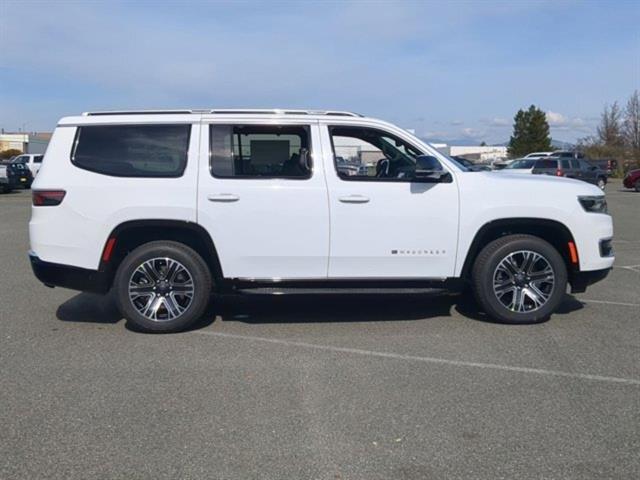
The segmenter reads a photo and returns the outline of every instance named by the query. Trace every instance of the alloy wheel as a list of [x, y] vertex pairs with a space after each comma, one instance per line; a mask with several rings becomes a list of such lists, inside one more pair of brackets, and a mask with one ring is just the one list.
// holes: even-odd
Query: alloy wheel
[[518, 313], [532, 312], [541, 308], [549, 301], [553, 292], [555, 283], [555, 273], [549, 261], [542, 255], [536, 252], [528, 250], [521, 250], [509, 254], [500, 261], [494, 272], [493, 279], [493, 292], [500, 303], [510, 311]]
[[136, 310], [147, 319], [158, 322], [174, 320], [182, 315], [190, 306], [194, 297], [195, 289], [192, 275], [184, 265], [173, 259], [166, 257], [158, 257], [145, 261], [136, 268], [130, 278], [128, 286], [129, 300]]

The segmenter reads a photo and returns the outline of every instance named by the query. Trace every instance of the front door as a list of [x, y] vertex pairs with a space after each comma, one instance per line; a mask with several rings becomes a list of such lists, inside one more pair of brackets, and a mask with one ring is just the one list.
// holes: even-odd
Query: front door
[[275, 125], [265, 122], [245, 120], [205, 123], [202, 136], [198, 194], [198, 222], [208, 230], [215, 244], [225, 277], [269, 280], [310, 278], [322, 279], [327, 277], [329, 238], [329, 216], [326, 186], [321, 161], [314, 161], [320, 142], [317, 124], [288, 122]]
[[457, 246], [458, 220], [458, 192], [455, 178], [451, 173], [441, 182], [428, 183], [415, 181], [414, 176], [417, 156], [425, 153], [399, 130], [393, 132], [361, 126], [326, 124], [322, 129], [324, 157], [330, 203], [331, 225], [329, 278], [442, 278], [453, 276]]

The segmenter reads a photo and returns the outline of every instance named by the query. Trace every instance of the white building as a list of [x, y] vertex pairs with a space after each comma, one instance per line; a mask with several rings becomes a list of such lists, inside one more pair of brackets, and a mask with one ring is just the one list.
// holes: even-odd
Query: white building
[[15, 149], [20, 151], [23, 153], [40, 154], [44, 153], [51, 137], [51, 133], [41, 132], [43, 133], [0, 133], [0, 151]]
[[469, 160], [481, 163], [492, 163], [493, 161], [505, 159], [508, 155], [506, 146], [461, 146], [449, 145], [445, 143], [435, 143], [431, 145], [439, 151], [450, 156], [458, 156], [466, 158]]

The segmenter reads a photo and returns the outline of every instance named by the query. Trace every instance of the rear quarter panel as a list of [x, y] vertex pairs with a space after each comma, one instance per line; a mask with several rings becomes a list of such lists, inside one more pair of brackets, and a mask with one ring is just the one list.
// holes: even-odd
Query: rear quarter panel
[[[58, 127], [53, 135], [39, 173], [33, 185], [32, 189], [63, 189], [67, 193], [61, 205], [53, 207], [32, 207], [32, 214], [29, 226], [31, 250], [44, 261], [69, 265], [90, 269], [98, 269], [103, 249], [109, 234], [117, 226], [126, 221], [146, 219], [166, 219], [196, 222], [196, 194], [198, 163], [199, 125], [192, 125], [187, 165], [182, 178], [137, 178], [115, 177], [87, 171], [74, 166], [70, 158], [77, 127], [72, 125]], [[173, 123], [189, 123], [182, 119]]]

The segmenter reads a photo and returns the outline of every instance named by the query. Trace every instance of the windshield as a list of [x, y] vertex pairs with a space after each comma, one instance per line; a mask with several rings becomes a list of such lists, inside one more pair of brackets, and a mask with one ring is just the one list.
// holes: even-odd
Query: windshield
[[505, 168], [508, 169], [526, 169], [533, 168], [534, 165], [536, 161], [535, 159], [527, 160], [528, 159], [524, 159], [520, 160], [517, 160], [512, 163]]

